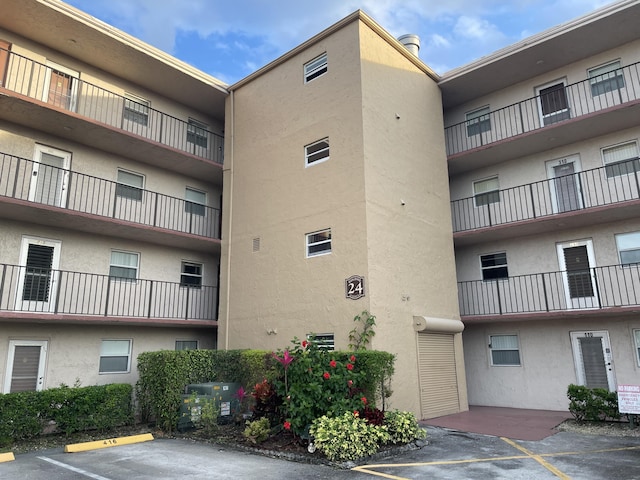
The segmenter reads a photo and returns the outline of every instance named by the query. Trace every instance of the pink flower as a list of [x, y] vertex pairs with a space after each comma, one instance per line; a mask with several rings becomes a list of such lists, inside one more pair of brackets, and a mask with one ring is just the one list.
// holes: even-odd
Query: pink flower
[[349, 388], [350, 387], [353, 385], [353, 381], [352, 380], [348, 380], [347, 385], [348, 383]]
[[323, 376], [326, 380], [330, 379], [330, 374], [328, 372], [324, 372]]
[[353, 365], [349, 363], [349, 364], [346, 365], [346, 368], [351, 371], [351, 369], [352, 371], [354, 367]]
[[335, 360], [331, 360], [330, 362], [330, 366], [333, 368], [335, 368], [337, 364]]
[[353, 354], [350, 358], [350, 360], [353, 364], [354, 362], [355, 364], [356, 358]]
[[286, 371], [289, 365], [294, 359], [294, 357], [289, 354], [288, 350], [285, 350], [282, 358], [277, 356], [274, 352], [272, 355], [276, 360], [278, 360], [284, 367]]
[[247, 394], [242, 386], [236, 391], [235, 396], [238, 400], [242, 401], [246, 396]]
[[291, 423], [289, 421], [285, 421], [283, 426], [284, 426], [285, 431], [286, 430], [290, 430], [291, 428]]

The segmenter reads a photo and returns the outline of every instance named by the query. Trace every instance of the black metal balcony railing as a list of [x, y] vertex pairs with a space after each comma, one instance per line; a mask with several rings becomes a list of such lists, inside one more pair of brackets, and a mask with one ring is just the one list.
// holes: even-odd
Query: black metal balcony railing
[[565, 86], [560, 83], [556, 86], [542, 90], [539, 95], [471, 119], [446, 127], [445, 134], [447, 155], [451, 156], [486, 145], [540, 129], [573, 118], [579, 117], [640, 99], [640, 63], [636, 63], [599, 76]]
[[217, 287], [211, 286], [187, 287], [180, 284], [162, 281], [139, 279], [135, 280], [115, 278], [111, 276], [77, 272], [0, 264], [0, 311], [139, 318], [202, 320], [215, 320]]
[[129, 222], [216, 239], [220, 239], [220, 210], [218, 209], [162, 194], [75, 172], [43, 163], [0, 153], [0, 196], [8, 197]]
[[592, 309], [599, 309], [640, 305], [640, 264], [598, 267], [577, 271], [561, 271], [515, 276], [502, 279], [458, 282], [458, 291], [460, 311], [462, 316], [498, 315]]
[[217, 163], [223, 164], [223, 137], [210, 131], [202, 123], [188, 122], [151, 108], [148, 104], [140, 103], [80, 79], [66, 71], [61, 71], [10, 51], [3, 50], [0, 54], [9, 55], [4, 80], [0, 77], [0, 85], [7, 89], [28, 97], [43, 101], [57, 107], [65, 109], [109, 126], [124, 130], [138, 136]]
[[471, 197], [451, 201], [453, 228], [454, 232], [459, 232], [541, 218], [568, 212], [610, 205], [640, 199], [640, 158], [634, 158], [606, 166], [497, 191], [477, 197]]

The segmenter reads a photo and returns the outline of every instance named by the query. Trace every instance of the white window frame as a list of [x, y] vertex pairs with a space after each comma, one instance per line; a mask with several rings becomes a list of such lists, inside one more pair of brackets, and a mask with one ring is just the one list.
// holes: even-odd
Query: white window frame
[[[595, 67], [589, 68], [587, 72], [588, 77], [591, 88], [591, 94], [593, 98], [603, 94], [619, 90], [625, 87], [624, 75], [622, 71], [622, 66], [620, 58]], [[616, 84], [615, 88], [610, 88], [611, 84]]]
[[[131, 372], [131, 365], [132, 347], [133, 339], [101, 339], [100, 349], [99, 372], [100, 375], [107, 374], [127, 374]], [[114, 371], [108, 370], [102, 371], [102, 358], [121, 357], [126, 356], [121, 352], [118, 354], [104, 354], [104, 346], [105, 342], [117, 342], [122, 343], [127, 342], [128, 346], [126, 355], [127, 359], [127, 365], [126, 370], [118, 370]]]
[[146, 127], [149, 125], [149, 119], [150, 101], [136, 95], [124, 92], [124, 103], [123, 116], [124, 120]]
[[[109, 276], [112, 280], [131, 282], [136, 282], [139, 278], [140, 254], [136, 252], [124, 251], [125, 250], [111, 249]], [[113, 262], [113, 253], [118, 253], [128, 255], [133, 255], [136, 259], [136, 263], [135, 268], [129, 265], [119, 264]], [[113, 267], [117, 268], [121, 268], [130, 269], [135, 271], [135, 278], [117, 276], [112, 274], [111, 271]]]
[[472, 137], [492, 130], [490, 114], [490, 108], [489, 104], [465, 113], [465, 117], [467, 132], [467, 137]]
[[[631, 174], [635, 174], [640, 171], [640, 154], [637, 140], [631, 140], [601, 148], [601, 155], [603, 164], [605, 168], [606, 177], [611, 178]], [[629, 150], [633, 149], [636, 152], [631, 157], [625, 158], [616, 158], [607, 160], [607, 152], [612, 152], [616, 150], [620, 151], [625, 147], [630, 147]]]
[[192, 144], [200, 148], [207, 149], [209, 144], [209, 134], [208, 136], [209, 126], [205, 123], [200, 121], [189, 117], [187, 125], [187, 142]]
[[[501, 199], [499, 182], [499, 178], [498, 174], [493, 176], [473, 181], [472, 187], [473, 189], [474, 203], [474, 207], [481, 208], [496, 203], [500, 203]], [[480, 186], [495, 181], [495, 188], [490, 188], [492, 189], [478, 191], [478, 186]], [[478, 200], [482, 199], [480, 203]]]
[[318, 164], [326, 161], [330, 159], [330, 148], [329, 139], [327, 136], [326, 138], [319, 140], [305, 146], [305, 167]]
[[[203, 264], [199, 262], [189, 261], [182, 261], [181, 264], [180, 287], [187, 288], [194, 288], [199, 289], [202, 287], [203, 269]], [[200, 273], [198, 274], [185, 272], [185, 266], [189, 265], [199, 267]], [[195, 284], [183, 282], [185, 277], [190, 278], [199, 278], [199, 283]]]
[[[635, 231], [615, 235], [616, 244], [620, 265], [625, 266], [630, 266], [640, 264], [640, 231]], [[638, 257], [638, 261], [623, 261], [623, 253], [627, 252], [637, 252]]]
[[[206, 216], [207, 207], [207, 196], [206, 192], [190, 187], [185, 187], [185, 212], [191, 214], [201, 216]], [[201, 195], [201, 202], [193, 198], [189, 198], [190, 194], [194, 194]]]
[[335, 338], [334, 333], [322, 333], [318, 334], [312, 333], [306, 335], [307, 341], [312, 341], [316, 344], [319, 349], [324, 350], [335, 350]]
[[[329, 228], [309, 233], [305, 235], [306, 247], [306, 256], [307, 258], [331, 254], [332, 250], [332, 240], [331, 229]], [[311, 252], [312, 247], [318, 246], [320, 245], [328, 245], [328, 248], [320, 251], [315, 252]], [[320, 234], [324, 234], [328, 232], [328, 238], [323, 239], [314, 241], [313, 236]]]
[[[567, 87], [568, 84], [566, 78], [561, 78], [537, 87], [534, 90], [538, 105], [540, 122], [541, 126], [551, 125], [565, 120], [571, 118], [571, 101]], [[542, 91], [558, 85], [562, 85], [562, 89], [564, 93], [564, 99], [566, 103], [565, 108], [561, 108], [544, 114], [543, 108], [544, 102], [543, 103]]]
[[[194, 350], [198, 350], [199, 348], [199, 344], [198, 340], [176, 340], [175, 343], [175, 351]], [[180, 344], [185, 344], [187, 343], [191, 344], [195, 344], [195, 348], [178, 348], [180, 342]], [[180, 346], [184, 347], [184, 345]]]
[[[118, 198], [136, 201], [142, 201], [144, 196], [145, 176], [139, 173], [119, 168], [117, 169], [116, 188], [115, 194]], [[127, 179], [121, 178], [121, 174], [140, 178], [140, 186], [134, 184]], [[135, 191], [135, 197], [133, 194]]]
[[327, 52], [322, 53], [313, 59], [309, 61], [304, 64], [304, 83], [306, 84], [327, 73], [328, 68]]
[[[521, 346], [518, 334], [514, 333], [501, 333], [499, 334], [489, 334], [488, 344], [490, 363], [491, 366], [500, 367], [522, 367], [522, 361]], [[509, 351], [507, 352], [518, 351], [518, 363], [495, 363], [493, 353], [495, 351]], [[495, 341], [493, 337], [515, 337], [517, 344], [517, 348], [494, 348], [493, 345]]]
[[[493, 252], [495, 253], [481, 254], [479, 255], [480, 269], [481, 269], [482, 279], [484, 281], [505, 280], [509, 278], [508, 269], [508, 263], [507, 256], [506, 252]], [[500, 255], [504, 255], [504, 264], [489, 266], [483, 266], [483, 257], [494, 257]], [[490, 278], [485, 278], [484, 273], [493, 270], [502, 269], [502, 268], [506, 269], [506, 276]]]

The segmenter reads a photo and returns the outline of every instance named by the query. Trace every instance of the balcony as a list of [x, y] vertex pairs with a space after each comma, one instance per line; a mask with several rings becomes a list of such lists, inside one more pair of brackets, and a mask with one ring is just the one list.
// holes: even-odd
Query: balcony
[[219, 170], [223, 162], [223, 137], [210, 131], [202, 124], [182, 120], [154, 109], [145, 103], [141, 103], [80, 79], [76, 72], [53, 68], [12, 52], [0, 49], [0, 60], [6, 56], [6, 73], [0, 68], [0, 95], [0, 117], [5, 119], [89, 145], [165, 168], [175, 169], [178, 162], [180, 168], [194, 175], [208, 175]]
[[186, 247], [209, 252], [219, 245], [220, 233], [220, 210], [218, 209], [162, 194], [75, 172], [52, 165], [58, 158], [51, 155], [43, 156], [43, 163], [0, 153], [0, 201], [8, 198], [13, 207], [3, 212], [3, 216], [20, 220], [67, 227], [90, 232], [117, 236], [167, 245]]
[[86, 323], [105, 323], [181, 325], [192, 324], [199, 326], [215, 326], [217, 315], [217, 286], [184, 286], [179, 283], [139, 279], [135, 280], [118, 278], [105, 275], [0, 264], [0, 319], [39, 319], [45, 321], [49, 316], [51, 321], [66, 321]]
[[564, 312], [574, 314], [596, 313], [600, 315], [604, 313], [638, 313], [640, 304], [640, 264], [596, 267], [584, 270], [562, 271], [525, 275], [485, 281], [464, 281], [458, 283], [458, 292], [460, 311], [463, 317], [501, 316], [544, 314]]
[[[458, 245], [464, 237], [473, 237], [475, 241], [493, 240], [496, 235], [505, 236], [509, 228], [519, 234], [539, 233], [562, 226], [575, 226], [605, 221], [612, 221], [637, 216], [640, 205], [640, 158], [631, 158], [614, 164], [493, 192], [474, 197], [451, 201], [453, 229]], [[543, 222], [551, 219], [557, 220], [552, 222]], [[558, 223], [562, 218], [562, 225]]]
[[452, 174], [563, 145], [636, 125], [640, 116], [640, 62], [570, 85], [564, 85], [560, 80], [556, 86], [542, 90], [540, 95], [528, 99], [445, 128], [446, 149]]

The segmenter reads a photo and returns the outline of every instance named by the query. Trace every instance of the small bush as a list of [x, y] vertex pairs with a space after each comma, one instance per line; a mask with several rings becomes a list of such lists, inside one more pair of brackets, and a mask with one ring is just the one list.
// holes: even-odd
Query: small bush
[[419, 426], [413, 413], [405, 411], [399, 411], [390, 411], [385, 413], [385, 424], [387, 427], [390, 437], [389, 441], [394, 444], [405, 444], [413, 441], [417, 439], [422, 439], [426, 437], [426, 431]]
[[361, 417], [371, 424], [376, 425], [384, 425], [385, 415], [382, 410], [376, 408], [372, 408], [367, 406], [360, 413]]
[[268, 418], [264, 417], [254, 421], [246, 422], [246, 427], [243, 433], [244, 437], [252, 443], [255, 444], [264, 442], [269, 436], [270, 432], [270, 426]]
[[346, 412], [342, 416], [331, 418], [323, 415], [312, 423], [310, 430], [315, 446], [329, 459], [333, 461], [341, 461], [356, 460], [376, 453], [380, 445], [385, 443], [390, 439], [386, 426], [377, 426], [369, 423], [365, 420], [350, 412]]
[[567, 395], [570, 401], [569, 410], [574, 417], [576, 421], [603, 421], [608, 419], [619, 420], [621, 416], [618, 410], [618, 402], [616, 392], [611, 392], [605, 389], [599, 388], [590, 389], [584, 386], [580, 386], [571, 384], [568, 388]]

